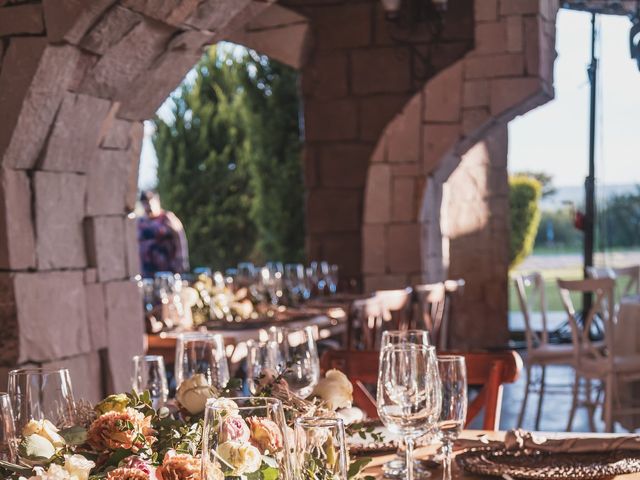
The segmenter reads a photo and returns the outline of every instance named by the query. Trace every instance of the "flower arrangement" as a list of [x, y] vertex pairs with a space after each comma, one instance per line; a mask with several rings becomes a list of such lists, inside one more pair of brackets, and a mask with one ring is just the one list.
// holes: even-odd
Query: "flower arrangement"
[[[351, 406], [351, 384], [341, 372], [331, 371], [320, 383], [311, 399], [302, 399], [292, 394], [281, 376], [265, 379], [261, 390], [244, 405], [230, 397], [238, 384], [233, 380], [225, 389], [219, 390], [207, 384], [202, 375], [197, 375], [183, 382], [178, 388], [175, 405], [153, 410], [149, 392], [111, 395], [94, 406], [82, 401], [77, 405], [76, 424], [71, 428], [59, 429], [49, 420], [31, 420], [20, 433], [17, 464], [0, 461], [0, 478], [18, 480], [218, 480], [238, 478], [249, 480], [275, 480], [287, 477], [280, 474], [293, 457], [293, 424], [295, 419], [304, 416], [336, 416], [336, 409]], [[366, 465], [367, 460], [359, 459], [352, 462], [348, 477], [355, 478]], [[258, 406], [274, 401], [283, 410], [281, 418], [269, 410], [260, 411]], [[204, 412], [213, 409], [221, 414], [212, 423], [204, 418]], [[214, 459], [202, 468], [201, 455], [207, 455]], [[205, 422], [214, 426], [213, 436], [206, 435]], [[318, 480], [330, 480], [322, 477], [314, 477]], [[365, 436], [366, 429], [358, 433]]]

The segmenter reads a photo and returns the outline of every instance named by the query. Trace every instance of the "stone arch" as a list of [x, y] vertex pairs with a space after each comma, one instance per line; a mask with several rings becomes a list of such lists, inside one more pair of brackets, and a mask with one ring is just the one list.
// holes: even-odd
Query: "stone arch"
[[[461, 60], [429, 80], [385, 130], [373, 156], [368, 177], [363, 234], [363, 262], [366, 289], [390, 288], [423, 281], [440, 281], [448, 276], [468, 279], [466, 291], [457, 311], [453, 337], [454, 342], [463, 338], [457, 330], [466, 332], [463, 340], [473, 347], [506, 342], [508, 243], [508, 193], [506, 165], [507, 145], [506, 125], [508, 121], [552, 99], [556, 1], [501, 0], [495, 1], [475, 0], [475, 48]], [[410, 161], [394, 153], [394, 144], [403, 145], [414, 144], [415, 156]]]

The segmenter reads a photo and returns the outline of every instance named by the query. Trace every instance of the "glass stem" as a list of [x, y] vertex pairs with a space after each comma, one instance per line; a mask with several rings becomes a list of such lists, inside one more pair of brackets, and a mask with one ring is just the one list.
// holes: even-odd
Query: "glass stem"
[[447, 440], [443, 442], [442, 449], [444, 457], [443, 462], [443, 480], [451, 480], [452, 478], [451, 464], [452, 456], [452, 446], [451, 442]]
[[405, 440], [405, 458], [406, 480], [414, 480], [414, 468], [413, 459], [414, 439], [411, 437], [407, 437]]

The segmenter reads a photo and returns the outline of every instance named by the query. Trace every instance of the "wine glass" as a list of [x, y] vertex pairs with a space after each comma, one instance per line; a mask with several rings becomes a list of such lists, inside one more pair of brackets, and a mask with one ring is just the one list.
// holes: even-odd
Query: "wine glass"
[[348, 458], [346, 450], [346, 442], [344, 422], [339, 418], [308, 417], [295, 419], [295, 446], [294, 450], [297, 471], [296, 478], [307, 480], [325, 479], [338, 480], [348, 480]]
[[15, 463], [17, 456], [17, 438], [15, 432], [15, 426], [13, 413], [10, 396], [6, 393], [0, 393], [0, 460]]
[[32, 369], [17, 369], [9, 372], [8, 385], [8, 393], [12, 403], [16, 430], [20, 433], [30, 420], [48, 420], [59, 428], [66, 428], [74, 425], [75, 415], [75, 405], [69, 371], [65, 368], [34, 368]]
[[320, 380], [320, 366], [314, 328], [310, 325], [301, 329], [286, 329], [272, 326], [269, 330], [269, 348], [274, 349], [279, 353], [270, 356], [277, 359], [276, 371], [281, 374], [292, 392], [302, 398], [308, 397]]
[[168, 398], [168, 392], [169, 392], [164, 360], [163, 356], [155, 355], [138, 355], [133, 357], [134, 373], [132, 381], [132, 387], [136, 392], [141, 393], [145, 391], [149, 391], [153, 408], [157, 410], [165, 404]]
[[452, 479], [451, 468], [451, 461], [453, 444], [460, 434], [464, 426], [467, 412], [467, 380], [465, 358], [462, 356], [449, 355], [445, 356], [438, 356], [438, 364], [439, 374], [442, 386], [442, 406], [438, 426], [439, 436], [442, 442], [442, 451], [444, 459], [443, 470], [443, 479], [448, 480]]
[[326, 277], [326, 280], [329, 292], [331, 295], [335, 295], [337, 293], [339, 277], [339, 269], [338, 265], [332, 264], [328, 266], [328, 273]]
[[381, 353], [381, 358], [377, 389], [377, 411], [384, 425], [392, 432], [403, 436], [406, 447], [405, 463], [407, 480], [414, 480], [413, 452], [415, 440], [430, 431], [439, 419], [441, 404], [441, 389], [434, 347], [414, 344], [398, 344], [386, 347]]
[[197, 374], [203, 374], [209, 384], [220, 389], [225, 387], [230, 379], [229, 370], [223, 338], [220, 334], [200, 333], [181, 334], [178, 338], [176, 346], [175, 369], [176, 382], [178, 387], [185, 380], [190, 378]]
[[268, 478], [284, 480], [294, 480], [289, 437], [287, 431], [283, 406], [280, 400], [268, 397], [238, 397], [207, 400], [205, 411], [202, 450], [202, 478], [212, 478], [212, 470], [222, 470], [224, 478]]

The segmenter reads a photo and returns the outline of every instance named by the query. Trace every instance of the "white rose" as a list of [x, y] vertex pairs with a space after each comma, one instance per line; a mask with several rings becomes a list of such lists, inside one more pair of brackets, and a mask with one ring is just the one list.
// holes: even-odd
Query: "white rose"
[[249, 443], [242, 443], [234, 441], [229, 441], [223, 443], [218, 446], [217, 453], [226, 464], [233, 469], [232, 475], [237, 476], [253, 473], [259, 470], [262, 462], [262, 456], [259, 450]]
[[81, 455], [76, 454], [72, 455], [65, 455], [65, 461], [64, 468], [70, 475], [72, 480], [88, 480], [91, 469], [95, 467], [95, 463], [87, 459]]
[[46, 438], [36, 433], [25, 436], [22, 440], [19, 446], [19, 453], [27, 463], [33, 465], [38, 463], [42, 463], [41, 459], [49, 459], [56, 454], [56, 447]]
[[47, 439], [57, 448], [63, 447], [65, 444], [63, 437], [59, 435], [57, 427], [47, 420], [32, 420], [26, 424], [22, 431], [22, 435], [26, 437], [33, 434], [36, 434]]
[[229, 416], [237, 416], [239, 413], [239, 408], [236, 402], [228, 398], [221, 397], [217, 398], [208, 400], [207, 405], [215, 407], [221, 414], [222, 417], [225, 418]]
[[72, 480], [70, 474], [62, 467], [56, 464], [51, 464], [47, 471], [40, 467], [36, 467], [35, 470], [36, 475], [30, 477], [28, 480]]
[[176, 398], [180, 405], [187, 410], [190, 414], [195, 415], [203, 412], [208, 400], [217, 396], [217, 390], [207, 382], [206, 377], [202, 374], [197, 374], [192, 377], [182, 382], [178, 388], [176, 394]]
[[341, 372], [335, 369], [326, 371], [325, 378], [320, 380], [318, 384], [314, 389], [313, 394], [321, 398], [325, 403], [328, 408], [334, 411], [343, 408], [351, 408], [353, 400], [353, 386], [347, 377]]

